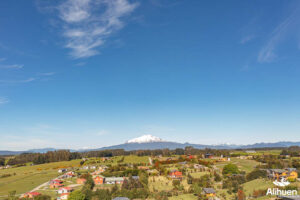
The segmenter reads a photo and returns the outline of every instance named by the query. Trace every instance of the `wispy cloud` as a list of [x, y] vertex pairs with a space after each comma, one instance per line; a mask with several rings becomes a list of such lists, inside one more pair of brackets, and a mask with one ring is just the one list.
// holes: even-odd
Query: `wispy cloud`
[[74, 65], [79, 66], [83, 66], [87, 64], [84, 62], [80, 62]]
[[275, 61], [273, 60], [277, 57], [275, 51], [280, 42], [285, 39], [286, 35], [291, 32], [296, 31], [294, 32], [299, 32], [292, 29], [299, 26], [299, 14], [300, 6], [297, 6], [290, 15], [279, 24], [272, 32], [269, 38], [269, 39], [259, 52], [258, 57], [257, 59], [259, 63], [270, 62]]
[[244, 37], [240, 40], [240, 44], [245, 44], [254, 39], [256, 37], [253, 35], [248, 35]]
[[96, 135], [99, 136], [105, 135], [109, 133], [109, 131], [105, 130], [101, 130], [97, 132]]
[[182, 1], [173, 0], [173, 1], [157, 0], [150, 0], [150, 3], [155, 6], [165, 8], [172, 7], [180, 4], [181, 2]]
[[10, 101], [8, 99], [4, 97], [0, 97], [0, 105], [8, 103]]
[[55, 75], [55, 72], [46, 72], [44, 73], [40, 73], [37, 75], [44, 76], [51, 76]]
[[0, 80], [0, 83], [13, 84], [22, 83], [26, 83], [31, 82], [36, 80], [36, 78], [27, 78], [29, 79], [15, 80]]
[[5, 58], [0, 58], [0, 62], [5, 61], [7, 59]]
[[126, 24], [122, 20], [123, 17], [131, 13], [138, 5], [137, 3], [131, 3], [126, 0], [67, 0], [58, 7], [60, 19], [63, 21], [63, 35], [66, 39], [65, 47], [71, 49], [71, 56], [74, 58], [86, 58], [97, 54], [100, 52], [96, 49], [103, 45], [109, 36], [122, 28]]
[[0, 65], [0, 69], [20, 69], [24, 67], [23, 65], [15, 64], [11, 65]]

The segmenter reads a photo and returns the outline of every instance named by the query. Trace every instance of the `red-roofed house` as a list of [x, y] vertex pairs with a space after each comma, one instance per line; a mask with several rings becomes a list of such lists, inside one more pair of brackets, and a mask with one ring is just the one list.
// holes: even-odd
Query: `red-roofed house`
[[28, 192], [22, 195], [23, 198], [30, 198], [30, 199], [40, 195], [42, 194], [38, 192]]
[[104, 183], [104, 177], [100, 176], [98, 176], [93, 179], [95, 184], [98, 185], [100, 185]]
[[62, 184], [58, 182], [53, 182], [55, 183], [51, 183], [49, 187], [53, 189], [54, 188], [58, 188], [63, 187], [63, 184]]
[[68, 177], [74, 177], [75, 175], [76, 174], [72, 171], [71, 171], [64, 174]]
[[172, 170], [169, 174], [170, 177], [174, 179], [181, 179], [183, 177], [182, 172], [176, 170]]

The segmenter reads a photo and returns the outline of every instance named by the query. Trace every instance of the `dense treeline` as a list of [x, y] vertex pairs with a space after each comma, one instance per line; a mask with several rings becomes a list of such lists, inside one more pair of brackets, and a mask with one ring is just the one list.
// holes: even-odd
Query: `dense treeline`
[[164, 156], [181, 155], [199, 155], [208, 154], [206, 153], [212, 154], [216, 156], [221, 156], [221, 155], [225, 156], [229, 156], [230, 154], [230, 150], [226, 150], [208, 149], [196, 149], [192, 147], [187, 147], [184, 149], [178, 148], [173, 150], [167, 149], [147, 150], [142, 150], [126, 151], [122, 149], [109, 150], [93, 151], [85, 152], [81, 153], [82, 157], [101, 157], [122, 156], [130, 155], [145, 156], [156, 156], [160, 155]]
[[34, 164], [40, 164], [54, 162], [63, 161], [67, 161], [75, 159], [79, 159], [81, 158], [81, 154], [77, 152], [72, 152], [65, 150], [61, 150], [57, 151], [50, 151], [46, 153], [42, 154], [43, 153], [26, 153], [18, 155], [13, 158], [9, 159], [7, 163], [9, 165], [21, 165], [26, 163], [31, 162]]
[[[52, 162], [65, 161], [76, 159], [94, 157], [102, 157], [125, 156], [129, 155], [146, 156], [156, 156], [160, 155], [164, 156], [181, 155], [197, 155], [202, 156], [206, 154], [211, 154], [217, 156], [239, 156], [235, 154], [230, 154], [231, 150], [207, 149], [196, 149], [192, 147], [187, 147], [184, 149], [179, 148], [172, 150], [168, 149], [146, 150], [142, 150], [126, 151], [123, 149], [105, 150], [82, 152], [71, 152], [67, 150], [50, 151], [46, 153], [26, 153], [15, 156], [14, 158], [10, 158], [6, 164], [11, 165], [22, 165], [26, 163], [31, 162], [34, 164], [39, 164]], [[281, 158], [288, 155], [293, 156], [300, 156], [300, 147], [294, 146], [282, 150], [281, 155], [275, 155], [257, 156], [253, 158], [259, 162], [266, 163], [265, 168], [275, 168], [292, 167], [299, 168], [299, 163], [297, 162], [287, 164], [283, 162]], [[5, 158], [0, 157], [0, 166], [5, 164]], [[259, 150], [270, 150], [270, 148], [263, 148]]]
[[[128, 155], [147, 156], [156, 156], [160, 155], [164, 156], [181, 155], [203, 155], [207, 153], [213, 154], [217, 156], [223, 155], [225, 156], [229, 155], [229, 150], [201, 149], [195, 149], [191, 147], [187, 147], [184, 149], [179, 149], [171, 150], [167, 149], [151, 150], [145, 150], [125, 151], [124, 149], [104, 150], [99, 151], [77, 152], [71, 152], [67, 150], [50, 151], [46, 153], [25, 153], [21, 154], [9, 159], [7, 163], [9, 165], [22, 165], [31, 162], [34, 164], [40, 164], [54, 162], [63, 161], [67, 161], [75, 159], [94, 157], [103, 157], [124, 156]], [[0, 165], [5, 163], [5, 159], [0, 159]]]
[[4, 166], [5, 164], [5, 158], [1, 157], [0, 158], [0, 166]]
[[285, 155], [284, 156], [288, 155], [292, 157], [299, 157], [300, 155], [300, 147], [298, 146], [292, 146], [286, 149], [282, 150], [281, 155]]

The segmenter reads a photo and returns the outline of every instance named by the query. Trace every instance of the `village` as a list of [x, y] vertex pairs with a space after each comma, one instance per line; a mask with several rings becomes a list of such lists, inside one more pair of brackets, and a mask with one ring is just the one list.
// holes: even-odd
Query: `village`
[[[254, 151], [240, 152], [234, 151], [223, 153], [219, 151], [215, 151], [201, 154], [163, 155], [159, 154], [154, 156], [136, 156], [132, 155], [101, 157], [85, 157], [63, 163], [73, 162], [73, 166], [65, 167], [57, 165], [56, 172], [57, 176], [31, 189], [22, 193], [12, 193], [9, 191], [2, 191], [1, 184], [5, 184], [0, 182], [1, 199], [6, 199], [12, 194], [21, 199], [55, 199], [60, 200], [77, 199], [81, 196], [86, 196], [81, 199], [88, 199], [92, 197], [95, 199], [119, 200], [124, 199], [196, 199], [222, 200], [233, 199], [243, 200], [248, 199], [294, 199], [291, 197], [266, 195], [267, 189], [276, 187], [273, 182], [280, 184], [284, 180], [291, 183], [284, 188], [298, 190], [299, 186], [298, 169], [299, 171], [299, 161], [298, 157], [291, 157], [288, 155], [275, 154], [271, 151], [264, 151], [258, 152]], [[14, 176], [8, 176], [5, 172], [20, 169], [25, 166], [15, 167], [17, 166], [3, 166], [0, 172], [1, 177], [0, 181], [8, 180]], [[47, 164], [36, 165], [30, 164], [29, 168], [42, 166]], [[276, 166], [281, 166], [281, 168], [276, 168]]]

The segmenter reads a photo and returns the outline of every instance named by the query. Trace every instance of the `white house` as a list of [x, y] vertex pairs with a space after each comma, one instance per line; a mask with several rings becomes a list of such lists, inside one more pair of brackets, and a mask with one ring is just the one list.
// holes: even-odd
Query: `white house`
[[63, 188], [59, 188], [57, 192], [60, 194], [64, 194], [72, 192], [74, 190], [70, 187], [61, 187]]

